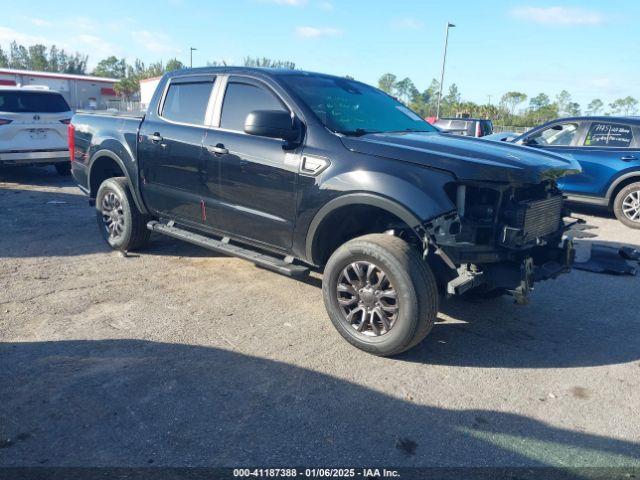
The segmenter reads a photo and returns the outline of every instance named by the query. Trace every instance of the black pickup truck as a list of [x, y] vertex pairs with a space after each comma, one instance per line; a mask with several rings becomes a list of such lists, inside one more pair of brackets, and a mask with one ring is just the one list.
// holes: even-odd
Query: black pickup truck
[[73, 175], [97, 209], [97, 221], [104, 238], [114, 249], [131, 250], [143, 246], [152, 231], [250, 260], [256, 264], [292, 276], [304, 276], [312, 269], [323, 272], [323, 295], [329, 317], [342, 336], [360, 349], [379, 355], [393, 355], [414, 346], [428, 334], [434, 322], [441, 297], [455, 295], [491, 296], [506, 293], [524, 302], [535, 281], [554, 277], [570, 268], [574, 249], [565, 234], [570, 224], [555, 179], [581, 170], [573, 160], [523, 147], [442, 134], [401, 103], [373, 87], [349, 79], [309, 72], [228, 67], [190, 69], [173, 72], [162, 78], [145, 115], [137, 118], [80, 113], [73, 117], [69, 137]]

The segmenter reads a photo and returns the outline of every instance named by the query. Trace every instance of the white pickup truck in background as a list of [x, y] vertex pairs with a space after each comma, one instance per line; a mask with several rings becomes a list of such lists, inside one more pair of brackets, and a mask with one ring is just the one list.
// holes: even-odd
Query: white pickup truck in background
[[67, 102], [60, 93], [50, 91], [44, 87], [0, 87], [0, 165], [54, 165], [59, 174], [66, 175], [70, 174], [70, 164], [67, 141], [67, 128], [73, 114]]

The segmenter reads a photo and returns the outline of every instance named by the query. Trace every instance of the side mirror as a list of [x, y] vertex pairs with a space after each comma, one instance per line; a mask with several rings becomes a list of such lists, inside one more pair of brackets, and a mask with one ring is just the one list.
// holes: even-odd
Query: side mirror
[[245, 121], [244, 128], [245, 133], [252, 135], [282, 139], [288, 141], [292, 141], [298, 138], [299, 134], [299, 129], [294, 126], [294, 121], [289, 113], [281, 110], [256, 110], [248, 114]]

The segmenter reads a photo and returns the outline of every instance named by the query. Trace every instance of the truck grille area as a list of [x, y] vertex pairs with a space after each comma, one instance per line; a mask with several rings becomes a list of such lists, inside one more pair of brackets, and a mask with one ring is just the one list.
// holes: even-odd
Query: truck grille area
[[563, 199], [562, 195], [557, 194], [544, 199], [537, 200], [521, 201], [506, 207], [503, 216], [506, 222], [503, 227], [500, 241], [504, 246], [519, 247], [532, 243], [551, 234], [558, 232], [561, 224], [562, 217]]

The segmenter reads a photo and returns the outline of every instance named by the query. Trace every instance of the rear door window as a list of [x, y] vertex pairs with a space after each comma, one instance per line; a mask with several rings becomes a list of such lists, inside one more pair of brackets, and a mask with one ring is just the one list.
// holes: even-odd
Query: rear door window
[[71, 110], [63, 96], [57, 93], [30, 92], [22, 91], [0, 91], [0, 111], [12, 113], [58, 113], [67, 112]]
[[627, 148], [631, 146], [633, 139], [632, 129], [630, 125], [619, 124], [604, 122], [594, 122], [589, 129], [584, 142], [584, 146], [595, 147], [602, 147]]
[[196, 125], [204, 125], [206, 113], [213, 86], [213, 81], [202, 81], [186, 82], [181, 81], [177, 82], [172, 82], [169, 86], [162, 109], [161, 116], [166, 119], [171, 121]]
[[243, 132], [246, 118], [251, 111], [262, 110], [279, 110], [288, 111], [277, 97], [273, 93], [266, 89], [253, 84], [236, 81], [231, 81], [227, 86], [222, 109], [220, 127], [224, 129]]

